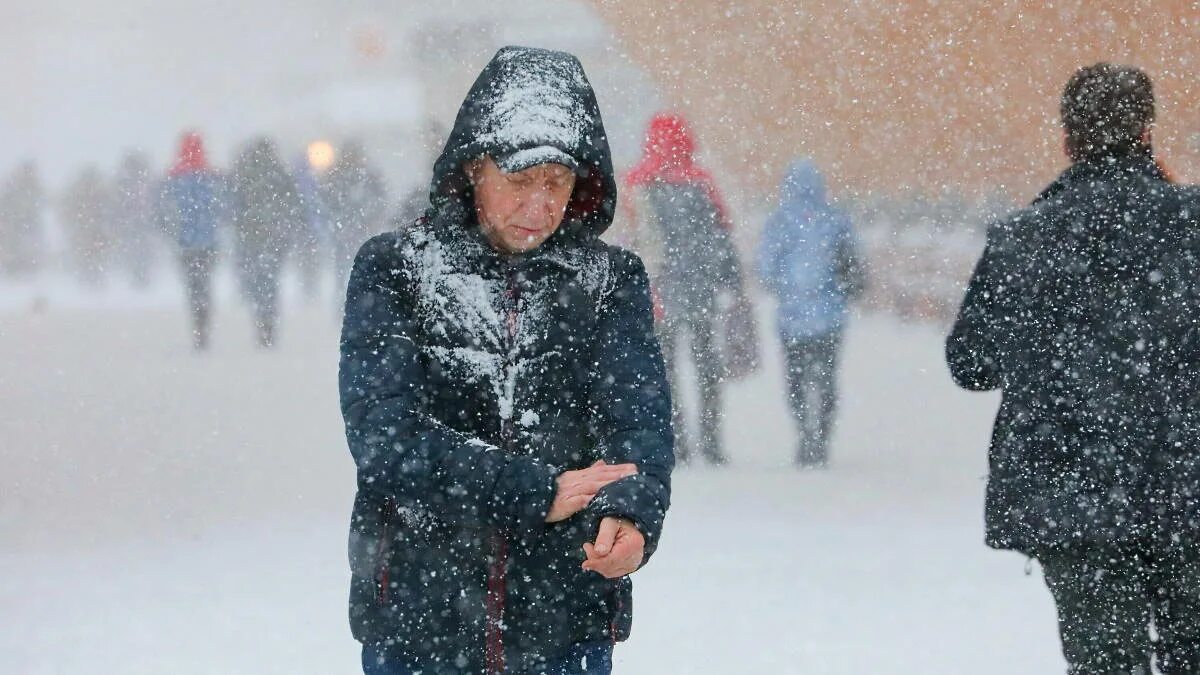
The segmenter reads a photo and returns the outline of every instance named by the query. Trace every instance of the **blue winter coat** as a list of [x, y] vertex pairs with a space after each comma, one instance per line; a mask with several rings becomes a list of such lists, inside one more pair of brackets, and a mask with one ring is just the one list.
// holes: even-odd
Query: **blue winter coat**
[[825, 180], [811, 161], [803, 160], [792, 165], [780, 187], [780, 207], [768, 218], [757, 254], [758, 273], [762, 286], [778, 298], [778, 327], [784, 338], [804, 338], [825, 335], [842, 327], [848, 306], [843, 280], [839, 279], [838, 250], [853, 255], [857, 246], [848, 215], [827, 202]]
[[184, 250], [213, 249], [218, 246], [218, 228], [225, 213], [223, 180], [216, 174], [208, 171], [194, 171], [166, 177], [161, 192], [160, 213], [169, 231], [175, 235], [179, 247]]

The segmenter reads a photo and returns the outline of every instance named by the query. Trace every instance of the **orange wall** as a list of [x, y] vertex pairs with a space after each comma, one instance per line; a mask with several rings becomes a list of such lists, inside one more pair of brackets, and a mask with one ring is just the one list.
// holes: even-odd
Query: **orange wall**
[[784, 2], [761, 0], [663, 2], [652, 0], [592, 0], [600, 12], [622, 37], [622, 47], [660, 83], [670, 104], [691, 115], [704, 145], [726, 176], [737, 176], [751, 193], [771, 189], [786, 162], [796, 155], [812, 155], [843, 185], [889, 191], [915, 187], [932, 191], [945, 184], [973, 190], [1005, 185], [1015, 197], [1026, 197], [1064, 166], [1056, 105], [1064, 82], [1077, 67], [1104, 59], [1144, 67], [1154, 79], [1159, 105], [1155, 142], [1164, 160], [1181, 179], [1200, 180], [1200, 0], [1060, 0], [1050, 9], [1045, 2], [986, 2], [979, 0], [880, 0]]

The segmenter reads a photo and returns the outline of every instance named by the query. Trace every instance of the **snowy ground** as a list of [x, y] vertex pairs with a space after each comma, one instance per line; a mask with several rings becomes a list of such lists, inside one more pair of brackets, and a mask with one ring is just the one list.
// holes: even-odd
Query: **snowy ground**
[[[186, 348], [184, 318], [162, 295], [90, 309], [87, 298], [52, 303], [39, 313], [11, 293], [0, 311], [0, 673], [353, 673], [358, 653], [346, 627], [344, 537], [354, 480], [336, 405], [336, 331], [328, 305], [293, 311], [283, 326], [282, 349], [268, 354], [253, 348], [245, 314], [226, 303], [219, 316], [213, 353], [197, 357]], [[787, 465], [792, 438], [774, 344], [759, 375], [729, 388], [726, 439], [734, 465], [724, 471], [695, 466], [680, 471], [662, 545], [651, 566], [637, 574], [634, 636], [615, 653], [619, 673], [1034, 674], [1062, 672], [1052, 606], [1035, 566], [1028, 577], [1024, 558], [983, 548], [981, 511], [986, 441], [997, 398], [956, 391], [942, 367], [940, 331], [871, 316], [852, 323], [845, 360], [843, 421], [830, 471], [799, 474]]]

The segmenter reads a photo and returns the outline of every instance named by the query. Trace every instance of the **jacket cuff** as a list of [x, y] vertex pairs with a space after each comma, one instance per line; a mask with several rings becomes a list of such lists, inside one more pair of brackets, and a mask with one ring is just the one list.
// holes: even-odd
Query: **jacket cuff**
[[493, 519], [501, 528], [516, 534], [532, 534], [542, 531], [554, 498], [556, 473], [553, 468], [531, 457], [513, 457], [500, 471], [493, 493]]

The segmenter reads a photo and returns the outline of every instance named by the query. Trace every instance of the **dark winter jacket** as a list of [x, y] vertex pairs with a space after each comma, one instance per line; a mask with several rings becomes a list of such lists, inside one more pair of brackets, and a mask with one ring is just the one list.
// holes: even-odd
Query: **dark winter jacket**
[[303, 211], [296, 184], [284, 165], [272, 141], [260, 139], [246, 146], [236, 160], [230, 183], [233, 227], [239, 256], [245, 260], [266, 257], [280, 258], [291, 245], [295, 232], [303, 221]]
[[[611, 580], [581, 570], [583, 542], [593, 539], [601, 516], [629, 517], [647, 537], [647, 559], [658, 542], [669, 499], [673, 461], [669, 390], [653, 326], [646, 274], [638, 258], [597, 239], [611, 221], [616, 194], [605, 134], [594, 97], [577, 60], [567, 54], [508, 47], [497, 54], [472, 87], [434, 174], [430, 215], [403, 230], [371, 238], [359, 251], [349, 283], [341, 349], [340, 388], [348, 442], [359, 471], [349, 546], [352, 577], [349, 617], [360, 642], [382, 642], [428, 672], [481, 672], [498, 652], [512, 670], [522, 670], [585, 640], [624, 640], [631, 628], [630, 580]], [[550, 144], [580, 160], [582, 173], [562, 228], [540, 248], [523, 256], [501, 257], [479, 234], [462, 163], [482, 153], [495, 154]], [[637, 463], [640, 473], [605, 487], [586, 511], [558, 524], [545, 524], [559, 472], [589, 466], [597, 460]]]
[[377, 171], [368, 162], [363, 148], [359, 143], [347, 144], [342, 156], [322, 181], [322, 196], [334, 239], [352, 245], [344, 255], [348, 258], [369, 236], [383, 231], [388, 205], [388, 199], [384, 181]]
[[990, 545], [1040, 555], [1057, 549], [1102, 546], [1172, 548], [1195, 552], [1200, 521], [1200, 453], [1197, 417], [1197, 376], [1200, 371], [1200, 198], [1193, 189], [1169, 185], [1149, 159], [1123, 159], [1077, 164], [1062, 175], [1034, 204], [993, 227], [946, 347], [951, 373], [961, 386], [975, 390], [1002, 389], [1003, 397], [993, 431], [986, 502], [987, 540]]
[[636, 217], [645, 223], [639, 227], [639, 245], [652, 261], [652, 282], [667, 317], [704, 315], [710, 312], [715, 298], [721, 291], [741, 289], [740, 269], [730, 233], [730, 222], [720, 194], [710, 173], [695, 161], [696, 140], [686, 121], [678, 114], [660, 114], [651, 119], [644, 145], [642, 159], [625, 177], [625, 185], [641, 198], [642, 206]]

